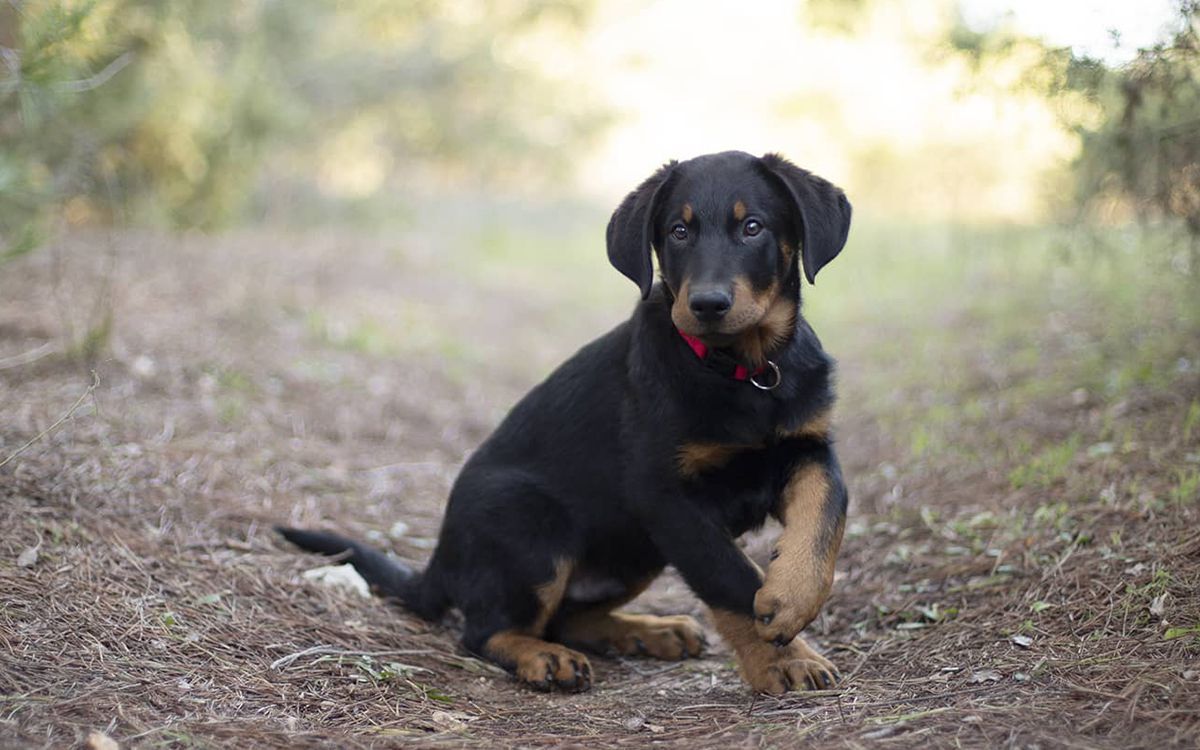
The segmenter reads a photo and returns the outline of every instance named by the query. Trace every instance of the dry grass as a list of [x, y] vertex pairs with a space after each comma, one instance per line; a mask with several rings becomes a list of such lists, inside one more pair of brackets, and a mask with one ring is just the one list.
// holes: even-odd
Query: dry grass
[[[457, 647], [455, 622], [428, 625], [382, 603], [306, 584], [298, 575], [315, 562], [283, 547], [268, 532], [273, 522], [333, 526], [388, 546], [415, 562], [427, 557], [446, 491], [463, 458], [530, 383], [583, 340], [623, 314], [619, 307], [553, 316], [561, 300], [455, 280], [417, 238], [401, 249], [362, 238], [247, 235], [217, 241], [133, 235], [75, 238], [64, 248], [72, 278], [61, 279], [45, 253], [5, 268], [0, 284], [0, 461], [58, 420], [99, 375], [100, 384], [63, 423], [0, 469], [0, 746], [61, 748], [100, 730], [127, 746], [370, 746], [417, 741], [425, 745], [760, 747], [807, 741], [851, 745], [1154, 747], [1200, 744], [1200, 636], [1186, 629], [1200, 627], [1200, 497], [1200, 380], [1184, 371], [1165, 388], [1132, 390], [1113, 403], [1097, 397], [1017, 400], [983, 341], [964, 346], [960, 363], [998, 407], [983, 422], [951, 419], [944, 428], [951, 449], [913, 454], [897, 425], [870, 411], [911, 395], [903, 386], [882, 399], [859, 374], [881, 366], [871, 334], [831, 345], [842, 361], [841, 449], [855, 504], [833, 600], [809, 633], [848, 675], [838, 690], [757, 700], [743, 690], [721, 645], [707, 658], [676, 664], [598, 658], [594, 690], [582, 695], [534, 694]], [[100, 242], [117, 242], [116, 326], [108, 357], [88, 365], [64, 357], [60, 332], [104, 267], [90, 252]], [[679, 579], [667, 575], [633, 606], [647, 612], [700, 612]], [[764, 553], [769, 532], [748, 541], [753, 554]], [[399, 539], [385, 537], [397, 519], [409, 526]]]

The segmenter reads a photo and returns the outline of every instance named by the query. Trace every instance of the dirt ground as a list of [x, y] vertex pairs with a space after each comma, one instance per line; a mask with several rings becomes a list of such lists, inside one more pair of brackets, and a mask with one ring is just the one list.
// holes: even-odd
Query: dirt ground
[[[910, 334], [902, 320], [824, 341], [840, 361], [839, 446], [853, 502], [834, 595], [807, 635], [846, 675], [837, 689], [770, 699], [748, 694], [715, 634], [705, 658], [676, 663], [596, 657], [593, 690], [572, 695], [535, 693], [458, 647], [456, 622], [427, 624], [379, 601], [310, 583], [301, 573], [322, 563], [282, 545], [269, 530], [277, 522], [341, 529], [418, 563], [428, 557], [449, 485], [464, 458], [539, 375], [626, 313], [622, 306], [572, 306], [570, 296], [464, 279], [444, 266], [429, 242], [415, 237], [399, 253], [395, 242], [333, 234], [302, 237], [251, 233], [218, 239], [132, 234], [81, 236], [0, 269], [0, 462], [0, 500], [0, 747], [65, 747], [100, 731], [127, 747], [609, 746], [768, 747], [801, 746], [1200, 747], [1200, 359], [1184, 360], [1161, 387], [1130, 388], [1113, 397], [1083, 389], [1027, 395], [1041, 368], [1063, 367], [1080, 329], [1068, 323], [1035, 329], [1046, 359], [1016, 368], [982, 334], [966, 333], [955, 357], [928, 365], [961, 373], [968, 392], [946, 398], [973, 406], [940, 410], [937, 448], [914, 450], [913, 405], [939, 399], [918, 381], [879, 386], [891, 342]], [[680, 579], [668, 573], [630, 607], [638, 612], [703, 614]], [[110, 299], [114, 313], [107, 345], [90, 365], [65, 350], [63, 331], [103, 319]], [[746, 540], [752, 555], [762, 556], [773, 529]], [[946, 314], [947, 328], [982, 325]]]

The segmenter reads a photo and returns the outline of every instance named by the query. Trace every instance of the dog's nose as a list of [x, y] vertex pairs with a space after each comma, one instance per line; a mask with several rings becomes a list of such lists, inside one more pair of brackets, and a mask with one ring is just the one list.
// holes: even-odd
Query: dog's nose
[[703, 322], [714, 322], [723, 318], [732, 306], [732, 299], [728, 293], [719, 289], [694, 289], [689, 293], [688, 302], [690, 310], [697, 319]]

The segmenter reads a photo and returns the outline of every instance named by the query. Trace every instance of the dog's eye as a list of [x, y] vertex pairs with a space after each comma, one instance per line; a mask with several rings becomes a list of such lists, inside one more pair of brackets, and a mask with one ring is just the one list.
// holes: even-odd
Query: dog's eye
[[743, 229], [745, 235], [749, 237], [756, 237], [762, 230], [762, 226], [760, 222], [754, 219], [750, 219], [745, 222]]
[[682, 241], [687, 239], [688, 235], [688, 229], [682, 224], [676, 224], [671, 231], [672, 236], [677, 240]]

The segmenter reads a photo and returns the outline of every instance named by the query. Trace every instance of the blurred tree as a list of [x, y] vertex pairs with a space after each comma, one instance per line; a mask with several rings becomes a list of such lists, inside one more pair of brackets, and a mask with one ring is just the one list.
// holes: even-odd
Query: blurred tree
[[[381, 0], [213, 0], [0, 0], [0, 259], [31, 248], [52, 220], [157, 223], [180, 227], [216, 228], [240, 218], [264, 171], [274, 169], [320, 187], [342, 178], [361, 191], [383, 188], [385, 177], [470, 164], [471, 176], [535, 178], [560, 168], [569, 149], [594, 132], [602, 120], [585, 95], [536, 64], [539, 51], [568, 49], [587, 12], [586, 0], [532, 0], [498, 3], [479, 0], [388, 2]], [[346, 177], [356, 167], [372, 179]]]
[[56, 5], [36, 14], [27, 14], [22, 4], [9, 0], [0, 1], [0, 62], [4, 76], [0, 81], [0, 261], [28, 251], [37, 244], [48, 207], [62, 196], [84, 189], [88, 144], [65, 133], [59, 124], [65, 119], [82, 115], [74, 109], [83, 95], [106, 84], [131, 59], [126, 55], [110, 55], [98, 41], [97, 25], [104, 26], [104, 16], [92, 4]]
[[1036, 40], [1021, 37], [1002, 28], [985, 31], [971, 30], [960, 22], [949, 35], [949, 45], [979, 68], [1003, 57], [1024, 56], [1029, 62], [1017, 85], [1038, 90], [1056, 101], [1059, 113], [1080, 137], [1080, 151], [1072, 167], [1075, 182], [1074, 201], [1075, 210], [1110, 212], [1124, 206], [1138, 219], [1171, 218], [1181, 221], [1191, 241], [1193, 272], [1200, 272], [1200, 164], [1200, 4], [1194, 0], [1179, 1], [1176, 30], [1168, 40], [1138, 51], [1131, 62], [1115, 68], [1066, 48], [1050, 48]]
[[1195, 246], [1200, 248], [1200, 3], [1183, 1], [1179, 6], [1181, 29], [1169, 40], [1140, 51], [1130, 64], [1114, 71], [1088, 59], [1070, 58], [1065, 67], [1064, 85], [1089, 93], [1103, 114], [1097, 127], [1081, 128], [1082, 148], [1076, 167], [1079, 199], [1088, 202], [1119, 197], [1128, 200], [1141, 219], [1166, 216], [1182, 219]]

